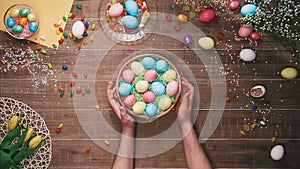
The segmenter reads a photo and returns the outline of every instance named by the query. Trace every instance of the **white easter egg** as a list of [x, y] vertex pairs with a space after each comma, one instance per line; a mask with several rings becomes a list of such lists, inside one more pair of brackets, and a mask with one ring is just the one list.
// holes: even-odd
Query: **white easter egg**
[[199, 46], [204, 49], [212, 49], [214, 47], [215, 43], [213, 39], [209, 37], [203, 37], [199, 39], [198, 42]]
[[240, 58], [245, 61], [250, 62], [248, 61], [253, 61], [256, 57], [256, 56], [255, 52], [251, 49], [242, 49], [239, 55]]
[[284, 152], [284, 147], [282, 145], [278, 144], [279, 145], [276, 145], [271, 149], [270, 154], [271, 158], [276, 161], [281, 160], [283, 158], [285, 151]]
[[85, 27], [83, 22], [81, 21], [77, 21], [73, 24], [72, 29], [72, 33], [76, 38], [81, 39], [83, 36], [84, 31]]

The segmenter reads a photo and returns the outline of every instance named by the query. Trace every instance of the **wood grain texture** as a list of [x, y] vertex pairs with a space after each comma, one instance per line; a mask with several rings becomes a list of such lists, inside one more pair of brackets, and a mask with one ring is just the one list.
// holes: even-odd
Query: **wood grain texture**
[[[202, 144], [214, 168], [300, 168], [298, 157], [300, 148], [300, 103], [300, 83], [299, 78], [292, 80], [285, 80], [280, 77], [279, 72], [284, 66], [295, 66], [299, 69], [299, 59], [292, 57], [287, 48], [265, 33], [257, 43], [249, 44], [249, 40], [235, 39], [232, 32], [227, 32], [221, 42], [216, 40], [216, 49], [223, 65], [226, 78], [227, 94], [231, 99], [225, 106], [221, 120], [213, 134], [206, 142]], [[27, 104], [39, 113], [45, 120], [47, 125], [51, 132], [53, 147], [53, 154], [50, 169], [77, 168], [85, 169], [110, 168], [114, 159], [114, 155], [95, 144], [82, 127], [76, 114], [73, 100], [69, 95], [70, 90], [69, 83], [74, 79], [72, 75], [78, 58], [82, 57], [76, 46], [83, 41], [66, 40], [64, 44], [57, 50], [47, 49], [47, 55], [40, 55], [44, 63], [52, 62], [54, 74], [47, 77], [57, 79], [56, 84], [48, 78], [49, 84], [45, 86], [39, 84], [39, 88], [35, 88], [33, 80], [46, 76], [46, 72], [39, 71], [34, 75], [30, 74], [26, 68], [15, 71], [2, 72], [6, 65], [0, 63], [0, 96], [15, 98]], [[198, 114], [195, 125], [195, 130], [199, 133], [204, 125], [209, 111], [216, 111], [211, 106], [211, 83], [222, 83], [218, 78], [207, 80], [209, 79], [206, 67], [191, 49], [179, 41], [166, 36], [151, 34], [142, 40], [128, 44], [116, 44], [105, 56], [99, 65], [86, 65], [87, 67], [98, 66], [95, 79], [87, 79], [78, 82], [74, 87], [91, 87], [95, 89], [89, 94], [94, 94], [107, 123], [116, 131], [120, 131], [120, 124], [107, 102], [106, 95], [106, 83], [111, 80], [116, 69], [124, 58], [139, 50], [146, 50], [150, 48], [158, 50], [165, 50], [175, 55], [187, 64], [195, 77], [200, 96], [200, 107], [196, 110]], [[151, 157], [139, 158], [135, 160], [135, 168], [186, 168], [186, 161], [184, 155], [182, 142], [178, 142], [175, 147], [164, 153]], [[70, 31], [73, 23], [80, 18], [81, 14], [85, 14], [85, 20], [96, 24], [96, 31], [89, 31], [90, 35], [101, 29], [99, 18], [99, 5], [103, 1], [89, 0], [84, 1], [75, 0], [71, 12], [76, 13], [77, 17], [67, 23], [66, 30]], [[175, 112], [171, 111], [168, 115], [150, 124], [138, 124], [136, 136], [139, 138], [145, 138], [156, 135], [168, 129], [176, 118]], [[241, 23], [236, 21], [204, 24], [197, 20], [191, 21], [207, 35], [215, 38], [216, 34], [225, 30], [237, 31]], [[25, 40], [15, 40], [5, 33], [0, 31], [0, 58], [4, 54], [4, 50], [11, 47], [35, 49], [36, 44]], [[245, 123], [251, 123], [255, 120], [261, 118], [261, 114], [251, 108], [256, 105], [261, 110], [272, 110], [267, 117], [268, 121], [266, 126], [256, 128], [245, 136], [241, 136], [239, 132]], [[280, 135], [275, 143], [283, 144], [286, 149], [285, 157], [280, 161], [272, 161], [268, 154], [274, 143], [270, 142], [274, 130], [279, 130]], [[264, 84], [267, 88], [267, 96], [262, 100], [249, 97], [249, 91], [254, 84]], [[245, 63], [238, 58], [240, 49], [250, 47], [256, 51], [257, 57], [254, 62]], [[150, 0], [156, 4], [156, 12], [172, 13], [176, 15], [178, 11], [168, 9], [174, 0]], [[55, 134], [55, 128], [61, 123], [65, 123], [61, 134]], [[66, 91], [65, 97], [59, 97], [58, 87], [64, 87]], [[98, 51], [87, 46], [82, 49], [87, 53]], [[69, 65], [68, 71], [61, 70], [61, 64]], [[85, 152], [86, 145], [93, 147], [90, 153]], [[82, 4], [83, 10], [75, 8], [78, 3]], [[94, 109], [94, 104], [81, 109]], [[77, 72], [78, 76], [82, 77], [83, 72]], [[75, 94], [76, 97], [85, 97], [80, 95]], [[98, 133], [102, 129], [95, 128]], [[112, 140], [110, 144], [118, 144]]]

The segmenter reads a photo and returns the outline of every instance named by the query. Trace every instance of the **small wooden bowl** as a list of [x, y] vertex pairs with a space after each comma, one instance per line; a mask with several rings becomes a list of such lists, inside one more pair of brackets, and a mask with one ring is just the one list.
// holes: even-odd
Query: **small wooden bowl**
[[[142, 58], [149, 56], [157, 60], [164, 60], [168, 63], [169, 67], [168, 70], [171, 69], [175, 71], [176, 73], [176, 78], [173, 80], [176, 80], [178, 83], [178, 91], [176, 95], [172, 96], [173, 97], [171, 106], [167, 109], [163, 111], [158, 109], [158, 113], [154, 116], [147, 116], [145, 112], [142, 114], [137, 114], [133, 112], [132, 107], [127, 107], [122, 100], [123, 99], [122, 95], [121, 97], [118, 91], [117, 94], [118, 99], [123, 106], [126, 107], [126, 108], [128, 112], [131, 116], [135, 117], [137, 121], [142, 122], [151, 122], [165, 115], [171, 111], [176, 104], [180, 97], [181, 89], [181, 84], [180, 75], [178, 71], [172, 62], [164, 57], [160, 55], [156, 54], [148, 53], [150, 54], [141, 54], [133, 57], [126, 62], [121, 68], [117, 76], [116, 84], [118, 89], [119, 89], [119, 86], [120, 82], [123, 82], [122, 75], [123, 70], [130, 67], [130, 64], [135, 61], [141, 62]], [[164, 74], [162, 73], [160, 73], [156, 72], [160, 75]], [[146, 67], [145, 70], [147, 70]], [[150, 82], [149, 82], [150, 84], [152, 83]], [[167, 95], [166, 92], [165, 95]], [[161, 96], [156, 96], [159, 97]]]

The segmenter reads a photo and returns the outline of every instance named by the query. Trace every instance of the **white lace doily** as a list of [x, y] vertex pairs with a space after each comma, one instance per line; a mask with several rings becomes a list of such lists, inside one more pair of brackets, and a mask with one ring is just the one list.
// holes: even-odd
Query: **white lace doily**
[[21, 162], [24, 166], [25, 169], [45, 169], [49, 166], [51, 159], [52, 151], [52, 147], [50, 133], [43, 118], [34, 110], [27, 105], [21, 102], [11, 98], [4, 97], [0, 97], [0, 142], [7, 133], [7, 126], [8, 122], [13, 115], [19, 116], [20, 122], [24, 125], [24, 129], [28, 125], [32, 127], [35, 133], [44, 137], [42, 138], [47, 138], [46, 140], [36, 152], [22, 161]]

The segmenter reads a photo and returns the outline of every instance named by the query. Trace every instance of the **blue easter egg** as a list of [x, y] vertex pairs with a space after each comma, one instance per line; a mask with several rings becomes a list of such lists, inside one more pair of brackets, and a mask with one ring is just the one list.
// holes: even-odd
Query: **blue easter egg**
[[38, 23], [36, 22], [30, 22], [29, 27], [30, 32], [34, 33], [35, 32], [37, 31], [38, 27]]
[[257, 7], [255, 4], [248, 4], [244, 5], [241, 9], [241, 14], [244, 16], [255, 14]]
[[154, 103], [151, 103], [147, 104], [147, 105], [145, 109], [146, 115], [149, 116], [153, 116], [157, 115], [158, 109], [158, 108]]
[[131, 93], [133, 88], [131, 84], [123, 82], [121, 82], [119, 86], [118, 91], [121, 96], [125, 96]]
[[11, 28], [16, 24], [15, 20], [11, 17], [8, 17], [6, 21], [7, 26], [10, 28]]
[[151, 69], [155, 68], [156, 63], [155, 59], [149, 56], [146, 56], [148, 57], [144, 57], [142, 60], [142, 63], [145, 68], [147, 69]]
[[125, 8], [127, 12], [129, 15], [134, 15], [132, 16], [137, 15], [138, 11], [138, 6], [136, 2], [132, 0], [128, 0], [125, 4]]
[[166, 71], [167, 69], [168, 71], [169, 66], [167, 62], [164, 60], [158, 60], [156, 63], [156, 67], [155, 67], [158, 72], [161, 73]]
[[127, 15], [128, 16], [124, 16], [122, 20], [123, 24], [127, 27], [133, 29], [137, 27], [139, 23], [139, 22], [137, 18], [133, 16]]
[[165, 93], [165, 85], [164, 85], [160, 82], [153, 82], [150, 87], [153, 92], [158, 96], [164, 95]]

